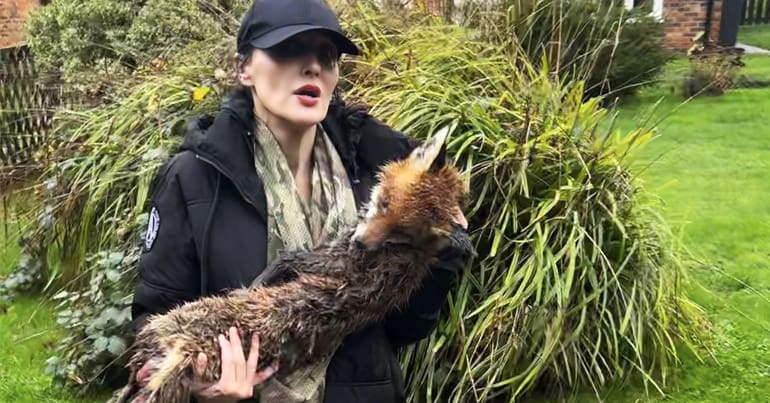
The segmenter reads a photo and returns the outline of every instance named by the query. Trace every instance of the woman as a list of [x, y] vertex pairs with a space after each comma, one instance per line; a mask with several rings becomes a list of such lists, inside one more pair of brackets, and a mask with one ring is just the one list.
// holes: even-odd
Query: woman
[[[257, 0], [243, 19], [237, 42], [239, 58], [238, 80], [243, 87], [224, 100], [216, 117], [203, 116], [191, 124], [181, 151], [159, 170], [151, 196], [150, 222], [140, 263], [140, 276], [132, 311], [137, 330], [151, 314], [162, 313], [184, 302], [250, 285], [279, 251], [307, 248], [336, 235], [340, 229], [355, 222], [357, 209], [367, 202], [378, 168], [387, 161], [405, 157], [417, 143], [368, 116], [363, 110], [350, 108], [333, 96], [339, 77], [339, 54], [358, 55], [358, 48], [342, 33], [335, 14], [319, 0]], [[391, 403], [404, 401], [404, 388], [395, 349], [417, 341], [432, 332], [452, 281], [465, 262], [459, 252], [449, 248], [442, 253], [439, 263], [406, 309], [394, 313], [385, 320], [348, 337], [331, 360], [288, 385], [263, 384], [262, 402], [268, 389], [298, 395], [298, 401], [314, 400], [319, 392], [325, 402]], [[252, 397], [254, 387], [272, 376], [276, 366], [255, 374], [258, 358], [255, 348], [246, 358], [235, 327], [227, 336], [221, 334], [222, 374], [217, 383], [195, 391], [198, 402], [233, 402]], [[457, 221], [465, 228], [468, 224], [458, 210]], [[197, 364], [205, 367], [205, 355]], [[269, 401], [287, 401], [287, 396]]]

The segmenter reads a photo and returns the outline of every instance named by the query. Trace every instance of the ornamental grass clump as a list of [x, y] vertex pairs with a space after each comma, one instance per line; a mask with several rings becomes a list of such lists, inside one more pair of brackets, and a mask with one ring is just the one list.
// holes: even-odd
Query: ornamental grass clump
[[363, 7], [351, 10], [352, 31], [367, 38], [364, 60], [354, 63], [349, 96], [371, 105], [372, 113], [410, 135], [425, 136], [436, 127], [453, 126], [449, 150], [470, 177], [472, 208], [468, 213], [479, 257], [459, 281], [438, 329], [428, 340], [403, 354], [412, 401], [486, 401], [494, 398], [515, 399], [532, 390], [573, 391], [586, 386], [595, 389], [627, 375], [636, 376], [654, 389], [666, 383], [683, 345], [695, 350], [703, 323], [696, 306], [682, 294], [683, 266], [668, 227], [642, 183], [629, 169], [631, 152], [651, 138], [652, 133], [641, 129], [623, 133], [601, 124], [609, 119], [598, 98], [584, 101], [584, 82], [556, 78], [544, 63], [537, 68], [514, 38], [497, 46], [474, 38], [473, 30], [438, 23], [432, 18], [401, 25], [389, 24], [387, 17]]

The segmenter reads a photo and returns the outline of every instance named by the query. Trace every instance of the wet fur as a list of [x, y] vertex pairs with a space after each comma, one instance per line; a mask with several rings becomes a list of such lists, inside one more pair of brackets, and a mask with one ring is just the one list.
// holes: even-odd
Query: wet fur
[[[466, 193], [455, 167], [443, 164], [443, 160], [424, 170], [411, 158], [384, 166], [379, 178], [376, 213], [360, 220], [361, 237], [355, 237], [352, 228], [340, 241], [320, 246], [311, 251], [283, 253], [260, 277], [261, 285], [231, 292], [222, 297], [209, 297], [185, 304], [162, 315], [152, 317], [137, 336], [127, 367], [132, 371], [130, 381], [116, 402], [134, 401], [176, 403], [189, 403], [193, 358], [201, 351], [209, 356], [203, 382], [214, 382], [220, 373], [218, 334], [226, 334], [229, 326], [237, 326], [247, 355], [252, 331], [260, 335], [260, 365], [264, 367], [278, 358], [280, 363], [279, 377], [334, 353], [347, 335], [383, 318], [394, 309], [403, 306], [428, 274], [437, 253], [450, 239], [454, 211]], [[134, 383], [138, 369], [147, 361], [153, 361], [150, 383], [141, 391]], [[362, 238], [367, 247], [360, 247]]]

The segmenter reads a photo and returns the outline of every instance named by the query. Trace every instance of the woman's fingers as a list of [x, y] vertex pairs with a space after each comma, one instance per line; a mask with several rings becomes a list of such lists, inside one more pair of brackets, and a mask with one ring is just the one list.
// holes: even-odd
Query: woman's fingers
[[218, 337], [220, 345], [222, 366], [221, 371], [221, 377], [219, 381], [220, 384], [228, 384], [234, 382], [234, 363], [232, 355], [231, 345], [227, 340], [225, 336], [220, 334]]
[[193, 374], [192, 389], [195, 391], [199, 391], [207, 388], [211, 386], [211, 384], [204, 384], [203, 380], [203, 376], [205, 372], [207, 364], [207, 356], [201, 352], [197, 356], [194, 362], [193, 369]]
[[258, 334], [254, 333], [252, 337], [251, 347], [247, 364], [247, 374], [251, 374], [251, 387], [258, 384], [261, 384], [277, 372], [278, 368], [278, 360], [274, 361], [271, 365], [262, 370], [257, 373], [257, 369], [259, 362], [259, 347], [260, 347]]
[[256, 332], [252, 334], [249, 356], [246, 365], [246, 369], [245, 373], [248, 376], [255, 373], [258, 366], [259, 358], [259, 338]]
[[193, 369], [194, 375], [197, 380], [201, 379], [205, 371], [207, 364], [207, 356], [202, 352], [197, 355]]
[[136, 376], [136, 380], [137, 384], [143, 387], [148, 383], [151, 373], [151, 369], [153, 365], [153, 360], [148, 360], [137, 372]]
[[194, 362], [193, 369], [193, 381], [191, 384], [191, 389], [194, 395], [198, 397], [208, 398], [219, 394], [220, 382], [204, 382], [203, 379], [207, 366], [207, 355], [201, 352], [197, 356]]
[[245, 356], [237, 328], [231, 327], [229, 331], [229, 340], [224, 334], [218, 337], [221, 350], [221, 377], [213, 386], [203, 385], [201, 380], [206, 367], [206, 358], [204, 354], [199, 354], [193, 369], [195, 382], [198, 386], [196, 394], [201, 397], [224, 397], [244, 399], [252, 396], [254, 385], [261, 383], [273, 375], [278, 369], [277, 362], [257, 373], [259, 362], [259, 338], [255, 333], [252, 337], [250, 353], [247, 360]]
[[261, 371], [254, 373], [252, 384], [256, 385], [260, 384], [264, 382], [276, 373], [279, 367], [278, 361], [276, 359], [272, 364]]
[[245, 368], [245, 357], [237, 328], [231, 327], [229, 330], [231, 350], [233, 360], [234, 376], [236, 383], [240, 383], [246, 377]]

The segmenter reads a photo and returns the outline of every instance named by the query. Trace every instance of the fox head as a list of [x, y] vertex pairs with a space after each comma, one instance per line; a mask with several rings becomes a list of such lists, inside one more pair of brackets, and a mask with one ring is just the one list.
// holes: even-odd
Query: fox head
[[465, 188], [458, 171], [453, 165], [447, 163], [445, 143], [449, 130], [441, 130], [420, 146], [416, 147], [407, 158], [385, 164], [378, 175], [378, 184], [373, 188], [365, 214], [359, 223], [353, 236], [354, 245], [358, 247], [373, 250], [387, 244], [406, 244], [425, 248], [452, 232], [453, 217], [460, 207], [466, 195]]

